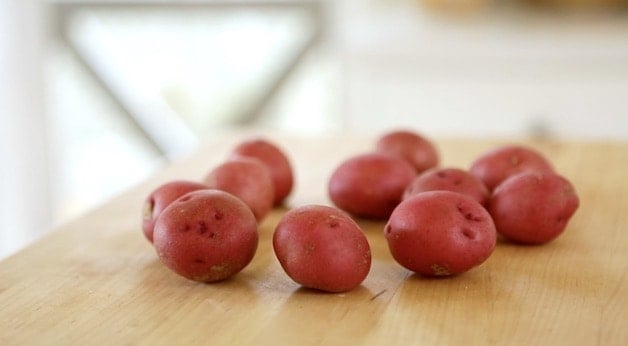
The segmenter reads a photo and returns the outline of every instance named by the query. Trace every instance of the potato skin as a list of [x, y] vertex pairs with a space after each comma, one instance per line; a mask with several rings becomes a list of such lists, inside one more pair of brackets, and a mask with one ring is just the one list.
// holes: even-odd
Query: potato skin
[[159, 257], [164, 264], [179, 275], [194, 281], [209, 282], [224, 280], [239, 272], [251, 262], [257, 248], [258, 240], [257, 223], [251, 210], [237, 197], [220, 190], [201, 190], [188, 193], [170, 204], [157, 219], [154, 231], [154, 246]]
[[398, 157], [386, 154], [374, 152], [355, 156], [346, 160], [338, 166], [329, 179], [328, 190], [330, 198], [336, 206], [343, 210], [360, 217], [375, 219], [386, 219], [401, 200], [405, 188], [415, 176], [415, 170], [406, 162]]
[[305, 287], [312, 288], [328, 292], [343, 292], [351, 290], [360, 285], [368, 274], [371, 264], [371, 254], [368, 242], [360, 227], [345, 213], [335, 208], [317, 205], [309, 205], [290, 210], [282, 218], [276, 227], [273, 237], [273, 246], [276, 256], [285, 272], [296, 282]]
[[245, 141], [236, 146], [232, 153], [236, 156], [242, 156], [256, 158], [266, 164], [270, 171], [274, 186], [274, 205], [281, 205], [285, 199], [292, 191], [294, 183], [294, 176], [291, 164], [286, 154], [276, 145], [264, 139], [259, 138]]
[[471, 197], [483, 206], [487, 205], [490, 195], [489, 191], [483, 183], [477, 178], [464, 170], [456, 168], [432, 168], [415, 177], [411, 183], [407, 187], [404, 192], [403, 199], [407, 199], [419, 193], [429, 191], [439, 191], [441, 190], [461, 193]]
[[520, 173], [530, 171], [544, 173], [553, 173], [554, 169], [552, 165], [540, 152], [528, 147], [517, 145], [506, 145], [486, 152], [477, 158], [472, 164], [470, 169], [470, 173], [482, 181], [490, 191], [493, 191], [498, 185], [509, 177]]
[[274, 201], [274, 188], [271, 174], [267, 166], [257, 159], [246, 157], [232, 157], [230, 160], [219, 165], [210, 171], [204, 179], [204, 183], [210, 188], [221, 190], [230, 193], [239, 198], [251, 209], [258, 222], [262, 220], [268, 213], [272, 209]]
[[439, 162], [439, 156], [434, 144], [417, 133], [405, 130], [398, 130], [386, 133], [380, 137], [376, 144], [377, 151], [400, 156], [415, 168], [416, 172], [420, 173], [430, 168], [437, 166]]
[[489, 214], [482, 206], [469, 196], [449, 191], [431, 191], [418, 194], [402, 202], [393, 212], [384, 230], [385, 236], [394, 259], [404, 267], [424, 276], [448, 276], [462, 273], [484, 262], [492, 253], [496, 244], [496, 232], [494, 224]]
[[161, 185], [151, 192], [145, 201], [142, 216], [142, 227], [144, 235], [148, 241], [153, 242], [153, 232], [155, 223], [157, 218], [166, 207], [175, 200], [185, 194], [194, 191], [204, 189], [208, 189], [208, 186], [197, 182], [181, 180], [176, 180]]
[[496, 188], [490, 201], [489, 211], [493, 218], [499, 234], [514, 242], [526, 244], [542, 244], [551, 241], [562, 234], [568, 222], [579, 206], [579, 199], [573, 185], [565, 178], [556, 174], [546, 174], [530, 172], [526, 172], [511, 177]]

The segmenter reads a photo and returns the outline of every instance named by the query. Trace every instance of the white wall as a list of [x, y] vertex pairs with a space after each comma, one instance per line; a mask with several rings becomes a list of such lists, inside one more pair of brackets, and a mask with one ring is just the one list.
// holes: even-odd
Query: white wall
[[351, 0], [337, 3], [333, 32], [344, 66], [344, 104], [350, 129], [370, 132], [379, 130], [383, 127], [412, 126], [422, 129], [428, 134], [463, 136], [524, 136], [541, 129], [559, 137], [605, 139], [628, 139], [628, 14], [538, 12], [506, 7], [459, 17], [432, 13], [414, 0], [399, 0], [392, 2]]
[[45, 23], [41, 6], [35, 0], [0, 0], [0, 258], [6, 256], [46, 231], [50, 226], [50, 215], [47, 170], [46, 138], [41, 66], [43, 42], [43, 32]]

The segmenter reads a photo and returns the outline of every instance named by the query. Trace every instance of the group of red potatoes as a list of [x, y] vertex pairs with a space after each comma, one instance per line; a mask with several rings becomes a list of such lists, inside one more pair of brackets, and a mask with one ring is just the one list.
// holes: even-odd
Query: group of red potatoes
[[[560, 235], [579, 206], [579, 200], [573, 185], [556, 171], [548, 159], [534, 149], [519, 145], [502, 146], [484, 153], [473, 162], [469, 170], [439, 167], [438, 152], [432, 142], [412, 130], [397, 130], [382, 135], [370, 151], [347, 159], [339, 164], [328, 180], [328, 196], [336, 206], [308, 205], [294, 208], [286, 212], [276, 226], [273, 235], [273, 251], [287, 275], [302, 286], [328, 292], [345, 292], [359, 286], [368, 275], [371, 265], [371, 250], [365, 234], [352, 217], [387, 221], [383, 231], [393, 258], [402, 266], [423, 276], [444, 276], [460, 274], [482, 263], [492, 254], [499, 234], [512, 242], [524, 244], [544, 244]], [[238, 273], [252, 261], [258, 245], [258, 224], [274, 206], [281, 205], [293, 189], [294, 176], [291, 164], [283, 150], [270, 141], [258, 138], [242, 142], [235, 147], [227, 160], [212, 169], [201, 182], [177, 180], [160, 185], [147, 197], [143, 213], [143, 231], [147, 239], [152, 242], [161, 261], [179, 275], [195, 281], [212, 282], [226, 279]]]

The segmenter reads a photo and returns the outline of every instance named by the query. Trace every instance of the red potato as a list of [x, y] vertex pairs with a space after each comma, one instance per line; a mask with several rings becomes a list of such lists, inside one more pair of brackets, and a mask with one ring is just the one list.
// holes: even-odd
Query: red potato
[[496, 188], [490, 202], [489, 211], [493, 218], [499, 233], [505, 237], [515, 242], [527, 244], [541, 244], [549, 242], [559, 236], [564, 230], [568, 222], [579, 206], [579, 199], [573, 185], [565, 178], [556, 174], [547, 174], [527, 172], [509, 178]]
[[430, 168], [437, 166], [439, 161], [438, 153], [434, 145], [428, 140], [416, 133], [408, 131], [400, 130], [387, 133], [378, 140], [376, 146], [378, 151], [400, 156], [415, 168], [418, 174]]
[[335, 170], [329, 180], [328, 191], [330, 198], [337, 207], [357, 216], [375, 219], [386, 219], [401, 200], [405, 188], [415, 176], [415, 170], [405, 161], [395, 156], [381, 153], [369, 153], [356, 156], [345, 161]]
[[233, 154], [236, 155], [255, 158], [266, 164], [270, 171], [274, 186], [274, 205], [280, 205], [291, 192], [293, 188], [294, 180], [292, 167], [286, 155], [277, 145], [263, 139], [253, 139], [241, 143], [233, 149]]
[[489, 214], [482, 206], [469, 196], [449, 191], [432, 191], [418, 194], [402, 202], [393, 212], [384, 231], [393, 258], [404, 267], [424, 276], [448, 276], [462, 273], [484, 262], [492, 253], [496, 244], [496, 231], [495, 226]]
[[183, 195], [190, 192], [203, 189], [208, 189], [208, 186], [197, 182], [178, 180], [166, 183], [155, 189], [147, 198], [144, 204], [142, 215], [142, 226], [145, 237], [152, 243], [154, 226], [158, 216], [172, 202]]
[[487, 205], [490, 194], [485, 185], [477, 178], [466, 171], [455, 168], [433, 168], [416, 177], [407, 187], [402, 198], [405, 200], [421, 192], [443, 190], [461, 193], [471, 197], [483, 206]]
[[246, 157], [234, 157], [228, 161], [221, 164], [208, 173], [203, 182], [210, 188], [221, 190], [230, 193], [239, 198], [249, 206], [258, 221], [261, 221], [268, 213], [272, 209], [274, 201], [274, 190], [273, 183], [270, 172], [267, 166], [257, 159]]
[[329, 292], [343, 292], [351, 290], [360, 285], [368, 274], [371, 264], [371, 254], [368, 242], [360, 227], [345, 213], [335, 208], [316, 205], [310, 205], [290, 210], [284, 215], [276, 227], [273, 237], [273, 246], [276, 256], [287, 275], [302, 286]]
[[241, 200], [226, 192], [217, 190], [201, 190], [188, 193], [170, 204], [157, 219], [154, 231], [154, 245], [159, 257], [164, 264], [179, 275], [194, 281], [209, 282], [224, 280], [238, 273], [250, 263], [257, 249], [258, 239], [257, 224], [253, 213]]
[[554, 169], [550, 162], [539, 152], [531, 148], [514, 145], [500, 147], [489, 151], [477, 158], [472, 164], [470, 169], [470, 173], [482, 181], [490, 191], [494, 190], [498, 185], [509, 177], [520, 173], [530, 171], [544, 173], [553, 173]]

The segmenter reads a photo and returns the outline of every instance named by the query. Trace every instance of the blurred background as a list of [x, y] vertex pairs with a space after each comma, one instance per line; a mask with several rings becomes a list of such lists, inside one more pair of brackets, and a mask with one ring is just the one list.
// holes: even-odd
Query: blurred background
[[157, 168], [192, 149], [197, 141], [225, 128], [243, 126], [275, 130], [301, 136], [353, 132], [376, 134], [393, 127], [411, 127], [431, 137], [544, 137], [584, 140], [628, 140], [628, 0], [233, 0], [0, 0], [0, 258], [11, 254], [59, 224], [68, 221], [151, 175]]

